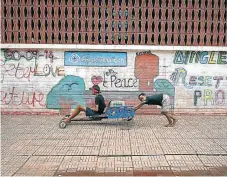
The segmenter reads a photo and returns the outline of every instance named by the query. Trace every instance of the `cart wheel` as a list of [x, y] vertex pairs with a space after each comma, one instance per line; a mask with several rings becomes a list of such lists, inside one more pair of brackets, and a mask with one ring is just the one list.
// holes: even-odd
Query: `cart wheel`
[[63, 121], [62, 120], [59, 124], [59, 126], [62, 130], [63, 129], [68, 125]]

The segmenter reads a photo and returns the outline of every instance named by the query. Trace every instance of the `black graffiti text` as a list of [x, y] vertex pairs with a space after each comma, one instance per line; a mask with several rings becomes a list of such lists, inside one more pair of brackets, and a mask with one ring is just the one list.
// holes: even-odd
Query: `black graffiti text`
[[106, 80], [109, 80], [110, 84], [109, 83], [110, 87], [123, 88], [129, 88], [138, 87], [138, 79], [134, 78], [120, 78], [118, 77], [116, 72], [113, 74], [104, 73], [103, 86], [107, 88], [108, 86], [107, 87], [108, 81]]

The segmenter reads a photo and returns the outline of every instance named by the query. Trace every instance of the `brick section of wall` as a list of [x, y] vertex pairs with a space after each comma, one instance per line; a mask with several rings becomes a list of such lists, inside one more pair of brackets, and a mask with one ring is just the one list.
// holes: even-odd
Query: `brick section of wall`
[[82, 0], [70, 0], [66, 1], [48, 0], [2, 0], [1, 7], [1, 39], [2, 43], [13, 43], [58, 44], [93, 44], [122, 45], [126, 44], [131, 45], [153, 45], [198, 46], [227, 46], [227, 41], [226, 37], [227, 29], [227, 4], [226, 0], [190, 0], [186, 1], [170, 0], [151, 0], [141, 1], [118, 0], [108, 1], [90, 0], [86, 1]]

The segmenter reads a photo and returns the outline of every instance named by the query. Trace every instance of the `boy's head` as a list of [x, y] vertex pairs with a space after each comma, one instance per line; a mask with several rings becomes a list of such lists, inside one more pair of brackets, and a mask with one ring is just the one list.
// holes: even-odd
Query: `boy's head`
[[141, 93], [140, 95], [139, 93], [138, 99], [141, 101], [145, 101], [146, 99], [146, 97], [145, 93]]
[[99, 93], [100, 93], [100, 87], [97, 85], [93, 85], [91, 89], [92, 90], [92, 94], [95, 95]]

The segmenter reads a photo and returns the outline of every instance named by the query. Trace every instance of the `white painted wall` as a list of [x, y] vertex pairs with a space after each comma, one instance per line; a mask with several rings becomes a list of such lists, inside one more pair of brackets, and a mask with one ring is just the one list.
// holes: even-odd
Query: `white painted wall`
[[[25, 55], [26, 51], [37, 50], [38, 54], [33, 59], [29, 60], [23, 57], [17, 60], [5, 57], [4, 47], [1, 54], [1, 106], [1, 113], [13, 113], [18, 112], [22, 114], [26, 112], [51, 113], [58, 113], [60, 110], [46, 109], [46, 103], [47, 95], [53, 87], [61, 81], [67, 75], [78, 76], [84, 80], [86, 94], [89, 94], [89, 88], [93, 85], [91, 79], [94, 75], [104, 77], [103, 73], [107, 72], [111, 69], [117, 73], [117, 78], [122, 80], [131, 78], [136, 80], [135, 71], [135, 67], [136, 53], [151, 50], [153, 47], [142, 46], [144, 47], [126, 46], [122, 48], [118, 46], [104, 46], [105, 50], [101, 50], [101, 46], [82, 46], [76, 45], [76, 47], [64, 45], [64, 49], [60, 49], [59, 45], [50, 45], [44, 49], [38, 45], [34, 46], [30, 45], [14, 45], [10, 44], [6, 46], [12, 51], [19, 51], [21, 55]], [[214, 62], [214, 64], [206, 64], [196, 63], [178, 64], [174, 63], [176, 52], [185, 50], [171, 50], [177, 48], [169, 47], [156, 47], [150, 52], [159, 57], [159, 75], [152, 80], [154, 82], [160, 79], [166, 79], [175, 87], [174, 100], [174, 109], [175, 113], [185, 113], [183, 114], [194, 113], [209, 114], [218, 113], [227, 114], [227, 64], [217, 64], [217, 60], [219, 51], [224, 51], [222, 60], [227, 62], [227, 51], [226, 47], [222, 47], [213, 48], [214, 54], [212, 59], [210, 59], [212, 54], [210, 50], [206, 56], [211, 63]], [[70, 51], [82, 50], [91, 51], [98, 48], [101, 51], [112, 51], [127, 52], [127, 67], [98, 67], [64, 66], [64, 51]], [[102, 81], [99, 85], [104, 94], [110, 91], [113, 96], [117, 93], [123, 93], [122, 98], [127, 95], [132, 97], [130, 99], [134, 99], [137, 104], [136, 95], [140, 92], [138, 79], [138, 86], [130, 88], [123, 87], [119, 88], [110, 85], [110, 78], [106, 78], [107, 83], [104, 88]], [[213, 49], [205, 47], [195, 48], [187, 48], [191, 52], [195, 51], [194, 49]], [[55, 70], [59, 67], [64, 69], [64, 76], [59, 72]], [[197, 77], [203, 77], [207, 79], [204, 84], [198, 84], [202, 82]], [[213, 77], [223, 77], [219, 84]], [[198, 82], [193, 86], [191, 82]], [[18, 53], [15, 53], [15, 57], [18, 58]], [[117, 99], [122, 99], [118, 94]], [[194, 96], [195, 92], [200, 95]], [[44, 51], [48, 48], [48, 53]], [[197, 99], [197, 103], [195, 105], [195, 99]], [[54, 74], [51, 72], [53, 67]], [[194, 80], [190, 77], [195, 76]], [[170, 77], [174, 75], [176, 78]], [[181, 78], [180, 73], [183, 74]], [[28, 57], [30, 56], [28, 52]]]

